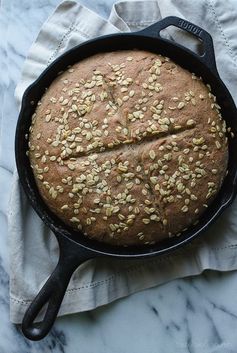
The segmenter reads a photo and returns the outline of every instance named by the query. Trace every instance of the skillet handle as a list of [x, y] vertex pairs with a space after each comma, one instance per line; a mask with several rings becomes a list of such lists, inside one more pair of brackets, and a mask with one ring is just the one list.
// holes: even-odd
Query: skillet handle
[[[199, 59], [217, 76], [219, 76], [216, 65], [213, 42], [211, 35], [207, 31], [188, 21], [175, 16], [169, 16], [139, 32], [156, 38], [160, 36], [160, 31], [172, 25], [177, 27], [185, 31], [190, 33], [198, 38], [202, 41], [204, 49], [204, 53], [202, 55], [198, 55]], [[177, 46], [183, 47], [183, 46], [176, 43]], [[166, 38], [162, 40], [168, 41]], [[190, 49], [184, 48], [188, 51]]]
[[[29, 339], [35, 341], [40, 340], [48, 334], [56, 318], [70, 279], [73, 273], [79, 265], [95, 256], [92, 252], [81, 248], [66, 238], [57, 237], [59, 242], [60, 254], [59, 260], [57, 266], [40, 291], [28, 308], [24, 316], [22, 324], [22, 333]], [[48, 304], [43, 320], [40, 322], [33, 322], [45, 304]]]

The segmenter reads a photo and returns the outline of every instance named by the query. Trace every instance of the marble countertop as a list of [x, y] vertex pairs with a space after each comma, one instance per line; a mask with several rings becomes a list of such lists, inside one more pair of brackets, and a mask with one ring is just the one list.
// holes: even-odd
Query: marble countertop
[[[129, 352], [144, 353], [152, 353], [156, 352], [167, 353], [175, 352], [206, 353], [233, 353], [237, 351], [237, 338], [234, 333], [237, 327], [237, 303], [236, 299], [237, 285], [237, 272], [220, 273], [212, 271], [206, 271], [200, 276], [172, 281], [164, 285], [147, 290], [118, 301], [90, 312], [59, 318], [47, 338], [39, 342], [30, 342], [22, 336], [20, 328], [10, 323], [9, 318], [9, 309], [8, 248], [6, 218], [4, 214], [8, 198], [8, 189], [1, 191], [0, 214], [1, 229], [0, 248], [0, 353], [65, 353], [81, 352], [86, 353], [125, 353]], [[16, 120], [17, 108], [14, 98], [14, 89], [19, 78], [24, 59], [30, 46], [36, 37], [40, 27], [61, 0], [0, 0], [1, 11], [0, 26], [0, 64], [1, 70], [0, 83], [1, 87], [0, 104], [2, 115], [7, 115], [9, 119]], [[80, 0], [83, 4], [105, 17], [109, 15], [111, 5], [116, 1], [110, 0]], [[14, 161], [9, 157], [0, 167], [11, 178]], [[1, 120], [0, 115], [1, 129], [1, 138], [13, 138], [14, 131], [8, 131]], [[13, 151], [3, 151], [13, 157]], [[0, 162], [3, 153], [0, 149]]]

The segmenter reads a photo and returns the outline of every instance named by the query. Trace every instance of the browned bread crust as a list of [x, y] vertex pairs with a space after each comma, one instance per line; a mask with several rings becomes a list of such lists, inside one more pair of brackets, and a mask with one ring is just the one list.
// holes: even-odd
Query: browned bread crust
[[66, 223], [77, 229], [81, 229], [87, 236], [105, 242], [118, 245], [141, 244], [150, 244], [175, 235], [196, 222], [219, 190], [226, 172], [228, 157], [228, 152], [225, 123], [221, 118], [218, 105], [208, 86], [200, 79], [165, 57], [144, 51], [134, 50], [98, 54], [74, 65], [57, 77], [47, 90], [33, 115], [29, 139], [29, 157], [41, 196], [52, 211]]

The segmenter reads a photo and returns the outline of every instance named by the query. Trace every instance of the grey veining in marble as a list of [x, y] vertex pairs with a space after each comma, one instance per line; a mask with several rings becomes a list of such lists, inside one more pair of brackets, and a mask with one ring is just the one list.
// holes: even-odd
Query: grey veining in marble
[[[174, 281], [158, 288], [150, 289], [91, 312], [60, 318], [57, 322], [49, 336], [40, 342], [30, 342], [23, 338], [18, 329], [8, 323], [7, 312], [7, 300], [1, 304], [4, 309], [2, 314], [4, 325], [1, 331], [0, 353], [14, 352], [62, 352], [75, 353], [79, 352], [88, 353], [128, 353], [132, 352], [141, 353], [147, 353], [160, 352], [164, 353], [177, 352], [198, 352], [225, 353], [236, 352], [237, 338], [233, 335], [237, 320], [237, 310], [234, 300], [237, 287], [235, 273], [223, 274], [206, 272], [203, 276], [187, 279]], [[4, 294], [7, 298], [7, 289]]]
[[[7, 221], [4, 212], [7, 206], [9, 190], [1, 194], [0, 211], [0, 222], [1, 226], [0, 247], [0, 353], [128, 353], [157, 353], [237, 353], [237, 337], [235, 333], [237, 326], [237, 272], [221, 273], [207, 271], [200, 277], [172, 281], [162, 286], [147, 290], [98, 309], [91, 312], [59, 318], [49, 336], [40, 342], [30, 342], [21, 335], [20, 328], [9, 322], [9, 297], [7, 229]], [[8, 131], [7, 120], [1, 121], [1, 115], [7, 116], [9, 120], [16, 121], [17, 113], [17, 107], [14, 98], [14, 89], [19, 78], [24, 59], [42, 24], [61, 0], [2, 0], [1, 4], [0, 39], [0, 66], [1, 70], [0, 81], [0, 106], [1, 112], [0, 121], [1, 125], [0, 134], [1, 139], [8, 138], [13, 139], [14, 131]], [[97, 1], [92, 0], [80, 2], [105, 17], [109, 15], [113, 0]], [[13, 150], [5, 151], [0, 151], [0, 165], [6, 178], [10, 178], [14, 163]]]

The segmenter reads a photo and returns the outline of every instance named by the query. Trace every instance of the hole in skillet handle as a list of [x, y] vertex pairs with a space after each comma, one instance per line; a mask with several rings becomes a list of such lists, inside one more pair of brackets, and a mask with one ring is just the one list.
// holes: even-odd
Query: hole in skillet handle
[[[75, 243], [68, 239], [59, 235], [57, 237], [60, 249], [60, 255], [58, 263], [55, 269], [28, 308], [24, 316], [22, 323], [22, 332], [25, 337], [33, 341], [37, 341], [43, 339], [50, 331], [55, 321], [69, 282], [73, 273], [79, 265], [90, 259], [96, 257], [96, 254], [90, 251], [80, 247]], [[46, 312], [41, 322], [35, 322], [35, 320], [45, 306], [46, 308]]]
[[[160, 32], [170, 26], [174, 26], [183, 30], [195, 36], [203, 42], [204, 51], [202, 55], [197, 55], [196, 53], [192, 52], [193, 55], [197, 56], [199, 60], [205, 64], [211, 71], [213, 74], [219, 78], [219, 76], [216, 65], [214, 50], [212, 37], [208, 32], [194, 24], [186, 20], [173, 16], [169, 16], [154, 24], [138, 32], [142, 34], [157, 38], [158, 37], [167, 42], [173, 42], [160, 36]], [[191, 51], [182, 45], [175, 43], [175, 45], [185, 49], [186, 50]]]
[[[199, 56], [202, 56], [204, 53], [204, 49], [203, 40], [192, 34], [183, 31], [175, 26], [171, 25], [165, 29], [160, 31], [160, 37], [174, 42], [182, 46], [185, 42], [185, 48], [189, 49], [190, 50]], [[168, 36], [167, 35], [167, 30], [169, 31]]]

